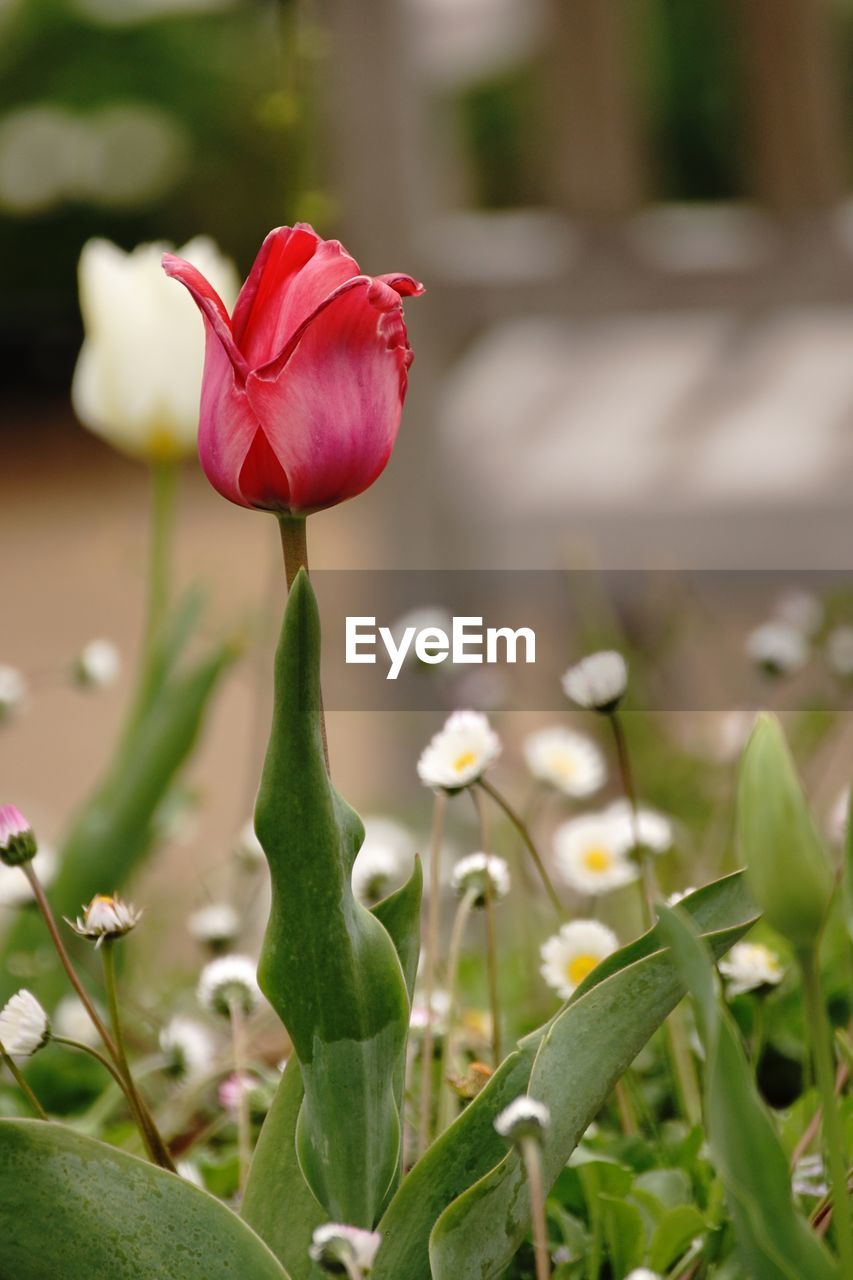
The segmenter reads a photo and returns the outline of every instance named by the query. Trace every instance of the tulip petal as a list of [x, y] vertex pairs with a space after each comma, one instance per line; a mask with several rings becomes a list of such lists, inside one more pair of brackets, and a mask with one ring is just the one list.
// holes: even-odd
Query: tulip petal
[[205, 321], [206, 330], [215, 334], [236, 372], [244, 379], [248, 371], [246, 363], [234, 340], [230, 320], [224, 304], [216, 291], [199, 271], [187, 261], [170, 253], [165, 253], [162, 258], [162, 266], [167, 275], [177, 280], [187, 288], [199, 308]]
[[233, 334], [249, 368], [256, 368], [277, 357], [297, 329], [338, 286], [359, 275], [358, 265], [346, 252], [338, 241], [323, 241], [309, 226], [279, 227], [267, 236], [238, 298], [233, 315]]
[[379, 278], [359, 277], [344, 284], [305, 321], [277, 359], [250, 374], [246, 386], [249, 402], [288, 480], [291, 511], [318, 510], [360, 493], [374, 481], [386, 464], [397, 435], [411, 358], [398, 290]]
[[237, 377], [234, 367], [217, 335], [206, 318], [206, 343], [204, 375], [202, 385], [198, 443], [200, 460], [208, 480], [219, 493], [236, 504], [249, 507], [254, 504], [240, 492], [239, 478], [256, 436], [262, 434], [247, 397], [245, 384]]

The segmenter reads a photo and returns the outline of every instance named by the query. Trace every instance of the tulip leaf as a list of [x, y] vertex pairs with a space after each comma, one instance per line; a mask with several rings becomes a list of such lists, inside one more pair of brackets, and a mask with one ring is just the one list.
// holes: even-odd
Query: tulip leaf
[[[290, 1272], [293, 1280], [306, 1280], [313, 1271], [308, 1252], [314, 1229], [327, 1220], [327, 1215], [309, 1189], [299, 1166], [296, 1153], [296, 1125], [304, 1093], [298, 1061], [294, 1057], [289, 1061], [256, 1145], [241, 1208], [241, 1215], [265, 1241]], [[419, 924], [422, 876], [419, 858], [408, 882], [373, 908], [373, 912], [383, 923], [397, 948], [409, 992], [413, 989], [419, 949]]]
[[273, 724], [256, 810], [255, 828], [270, 865], [272, 903], [259, 966], [259, 983], [288, 1031], [300, 1063], [304, 1095], [297, 1128], [297, 1150], [302, 1171], [312, 1191], [331, 1218], [364, 1227], [371, 1227], [398, 1173], [401, 1119], [396, 1087], [408, 1029], [409, 1003], [401, 962], [385, 926], [353, 897], [350, 879], [353, 862], [364, 837], [363, 823], [333, 788], [325, 765], [321, 730], [319, 613], [308, 575], [301, 570], [291, 589], [277, 654]]
[[210, 1280], [213, 1276], [241, 1280], [288, 1280], [287, 1272], [257, 1235], [219, 1200], [191, 1184], [144, 1161], [56, 1124], [25, 1120], [1, 1120], [0, 1125], [0, 1275], [11, 1280], [91, 1280], [92, 1276], [120, 1280]]
[[661, 907], [659, 928], [672, 949], [673, 960], [693, 998], [699, 1031], [705, 1051], [705, 1125], [714, 1165], [726, 1189], [735, 1232], [748, 1274], [756, 1280], [840, 1280], [840, 1270], [795, 1205], [787, 1159], [772, 1119], [757, 1090], [734, 1021], [718, 1000], [710, 953], [689, 920], [680, 911]]
[[[494, 1119], [513, 1098], [526, 1091], [551, 1107], [553, 1127], [546, 1149], [546, 1176], [549, 1187], [567, 1161], [578, 1140], [632, 1059], [685, 992], [654, 929], [600, 963], [573, 995], [572, 1000], [547, 1025], [524, 1039], [503, 1063], [483, 1091], [419, 1160], [395, 1195], [378, 1227], [383, 1236], [371, 1280], [456, 1280], [462, 1276], [483, 1279], [501, 1274], [528, 1229], [527, 1192], [519, 1162], [494, 1131]], [[690, 895], [683, 903], [717, 955], [721, 955], [754, 923], [755, 913], [742, 873], [735, 873]]]

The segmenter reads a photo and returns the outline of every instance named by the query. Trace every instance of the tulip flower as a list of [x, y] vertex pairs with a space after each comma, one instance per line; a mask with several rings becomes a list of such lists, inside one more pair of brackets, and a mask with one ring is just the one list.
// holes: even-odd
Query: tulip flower
[[[72, 385], [73, 406], [80, 422], [122, 451], [152, 463], [172, 462], [195, 453], [198, 422], [198, 389], [205, 349], [191, 304], [163, 279], [160, 264], [165, 244], [141, 244], [128, 254], [105, 239], [92, 239], [83, 247], [79, 265], [79, 289], [85, 334]], [[196, 237], [178, 252], [198, 270], [204, 271], [225, 298], [235, 298], [239, 282], [235, 267], [207, 237]]]
[[384, 469], [397, 436], [411, 358], [400, 298], [421, 293], [423, 287], [407, 275], [365, 276], [339, 242], [322, 240], [308, 225], [277, 228], [267, 236], [230, 316], [214, 285], [188, 261], [167, 253], [162, 261], [166, 273], [184, 283], [198, 305], [206, 328], [206, 353], [201, 395], [199, 449], [202, 465], [214, 488], [235, 504], [301, 517], [353, 497], [369, 487]]

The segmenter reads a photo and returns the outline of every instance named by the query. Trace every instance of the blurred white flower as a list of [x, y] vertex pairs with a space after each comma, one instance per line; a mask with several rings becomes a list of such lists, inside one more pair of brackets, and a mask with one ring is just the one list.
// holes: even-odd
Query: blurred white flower
[[495, 855], [491, 855], [481, 852], [476, 852], [458, 860], [453, 869], [451, 883], [452, 888], [458, 897], [463, 897], [470, 891], [477, 892], [472, 905], [476, 907], [485, 907], [489, 893], [493, 902], [500, 901], [508, 895], [510, 888], [510, 876], [508, 866], [505, 860]]
[[407, 630], [413, 628], [416, 636], [424, 631], [431, 630], [442, 633], [445, 641], [438, 635], [424, 641], [425, 650], [428, 654], [437, 656], [445, 645], [445, 659], [438, 664], [425, 663], [418, 657], [414, 643], [410, 645], [403, 660], [403, 667], [418, 666], [441, 674], [453, 669], [453, 664], [446, 656], [446, 638], [452, 634], [453, 620], [448, 611], [439, 606], [425, 606], [412, 609], [392, 623], [390, 630], [395, 643], [399, 647]]
[[841, 843], [846, 837], [848, 825], [851, 799], [851, 788], [847, 785], [838, 797], [832, 809], [827, 826], [830, 839], [836, 843]]
[[568, 999], [589, 974], [608, 956], [618, 949], [619, 943], [615, 933], [600, 922], [593, 920], [576, 920], [562, 926], [558, 933], [549, 938], [541, 947], [542, 966], [540, 971], [547, 984], [563, 999]]
[[193, 1162], [187, 1159], [176, 1161], [176, 1173], [184, 1180], [202, 1189], [205, 1187], [204, 1181], [198, 1166]]
[[452, 791], [462, 789], [477, 781], [500, 754], [501, 746], [500, 741], [485, 715], [477, 711], [463, 710], [452, 713], [441, 730], [435, 734], [419, 759], [417, 769], [420, 780], [425, 786]]
[[802, 588], [795, 587], [784, 593], [776, 602], [773, 612], [775, 618], [799, 631], [805, 636], [811, 638], [819, 632], [824, 620], [824, 606], [818, 597]]
[[626, 1277], [626, 1280], [663, 1280], [659, 1273], [655, 1272], [646, 1267], [634, 1268]]
[[230, 903], [211, 903], [193, 912], [188, 920], [188, 927], [191, 937], [196, 941], [215, 950], [224, 948], [232, 943], [239, 933], [241, 923], [239, 914]]
[[[28, 880], [18, 867], [10, 867], [0, 864], [0, 908], [17, 908], [35, 900]], [[53, 849], [43, 845], [36, 853], [30, 864], [43, 887], [49, 887], [55, 878], [58, 865], [57, 855]]]
[[142, 916], [142, 912], [123, 900], [118, 894], [112, 895], [97, 894], [83, 910], [83, 916], [77, 918], [76, 922], [66, 921], [79, 936], [95, 942], [96, 948], [101, 946], [104, 940], [112, 940], [123, 936], [135, 928]]
[[54, 1034], [92, 1046], [97, 1046], [100, 1042], [100, 1036], [82, 1002], [76, 994], [70, 994], [63, 997], [56, 1006], [53, 1016]]
[[562, 686], [566, 695], [579, 707], [604, 713], [611, 713], [616, 710], [627, 689], [628, 671], [624, 657], [617, 651], [607, 650], [588, 655], [567, 671], [562, 678]]
[[352, 886], [355, 896], [364, 904], [373, 905], [402, 883], [410, 875], [414, 853], [414, 844], [410, 833], [405, 827], [392, 819], [380, 816], [364, 817], [365, 837], [355, 861], [352, 873]]
[[777, 954], [762, 944], [745, 942], [741, 942], [736, 944], [719, 964], [720, 973], [726, 978], [728, 995], [732, 997], [764, 986], [777, 985], [785, 975]]
[[412, 1006], [410, 1021], [410, 1030], [416, 1034], [424, 1032], [431, 1021], [435, 1036], [440, 1036], [446, 1034], [451, 1001], [449, 993], [443, 989], [438, 989], [433, 991], [431, 1003], [432, 1015], [430, 1019], [427, 1006], [417, 995]]
[[200, 975], [197, 991], [197, 997], [201, 1006], [209, 1011], [226, 1017], [230, 1016], [232, 1004], [246, 1014], [253, 1012], [260, 1000], [260, 991], [257, 983], [255, 963], [247, 956], [234, 954], [220, 957], [207, 964]]
[[185, 1080], [195, 1080], [210, 1072], [214, 1056], [213, 1040], [206, 1027], [191, 1019], [181, 1015], [174, 1015], [160, 1032], [159, 1044], [166, 1061], [166, 1071]]
[[27, 683], [23, 675], [18, 669], [6, 664], [0, 664], [0, 724], [22, 709], [26, 701], [28, 690]]
[[802, 632], [788, 623], [780, 621], [770, 621], [759, 626], [750, 633], [747, 639], [747, 654], [751, 661], [768, 675], [777, 676], [793, 675], [805, 666], [809, 658], [809, 642]]
[[561, 824], [554, 836], [555, 865], [564, 882], [579, 893], [595, 895], [608, 892], [636, 879], [638, 872], [636, 866], [628, 857], [629, 846], [626, 842], [624, 824], [617, 818], [610, 817], [606, 812], [579, 816]]
[[812, 1154], [801, 1157], [798, 1161], [792, 1173], [792, 1189], [795, 1194], [815, 1198], [821, 1198], [827, 1195], [829, 1191], [824, 1160], [820, 1154]]
[[853, 626], [847, 625], [842, 625], [833, 629], [826, 638], [826, 650], [827, 660], [832, 671], [838, 676], [844, 679], [853, 676]]
[[[128, 254], [107, 240], [95, 239], [84, 245], [79, 266], [80, 301], [86, 335], [74, 375], [72, 397], [77, 416], [83, 424], [126, 453], [152, 461], [182, 458], [195, 452], [204, 348], [204, 341], [193, 302], [164, 275], [160, 266], [165, 244], [142, 244]], [[234, 267], [208, 238], [198, 237], [176, 251], [209, 279], [230, 310], [240, 284]]]
[[253, 819], [248, 819], [240, 829], [235, 846], [235, 855], [249, 870], [266, 865], [266, 860], [263, 848], [255, 832]]
[[327, 1223], [315, 1228], [309, 1250], [310, 1258], [324, 1270], [333, 1274], [350, 1273], [354, 1268], [357, 1273], [369, 1272], [372, 1268], [381, 1240], [380, 1233], [336, 1223]]
[[47, 1014], [37, 999], [26, 989], [22, 989], [10, 998], [0, 1013], [0, 1045], [10, 1057], [29, 1057], [44, 1045], [50, 1037], [50, 1024]]
[[690, 886], [673, 892], [665, 899], [665, 904], [670, 907], [677, 905], [696, 891], [695, 887]]
[[656, 810], [640, 805], [635, 816], [627, 800], [621, 799], [612, 803], [603, 811], [603, 815], [621, 831], [626, 851], [631, 851], [637, 838], [641, 847], [657, 854], [665, 853], [674, 845], [674, 831], [672, 821], [665, 815]]
[[510, 1142], [519, 1143], [526, 1139], [532, 1138], [543, 1141], [550, 1126], [550, 1111], [546, 1105], [524, 1094], [514, 1099], [494, 1120], [494, 1127], [498, 1134]]
[[550, 784], [568, 796], [579, 798], [590, 795], [602, 786], [606, 778], [606, 767], [603, 755], [598, 746], [587, 737], [561, 726], [555, 726], [534, 732], [524, 740], [523, 750], [528, 769], [535, 778]]
[[94, 639], [86, 644], [74, 663], [74, 675], [79, 684], [85, 687], [101, 689], [113, 685], [119, 677], [121, 670], [121, 658], [118, 648], [111, 641], [104, 639]]

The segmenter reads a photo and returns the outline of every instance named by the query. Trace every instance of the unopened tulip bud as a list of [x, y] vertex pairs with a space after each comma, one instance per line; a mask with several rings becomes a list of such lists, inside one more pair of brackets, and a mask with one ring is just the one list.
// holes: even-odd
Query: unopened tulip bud
[[785, 738], [775, 717], [761, 716], [748, 742], [741, 764], [737, 801], [736, 834], [740, 854], [746, 865], [753, 894], [768, 923], [801, 952], [813, 948], [822, 929], [834, 888], [832, 866], [811, 816]]
[[20, 866], [31, 861], [35, 857], [37, 850], [37, 842], [31, 826], [21, 812], [13, 805], [2, 805], [0, 809], [0, 861], [9, 866]]

